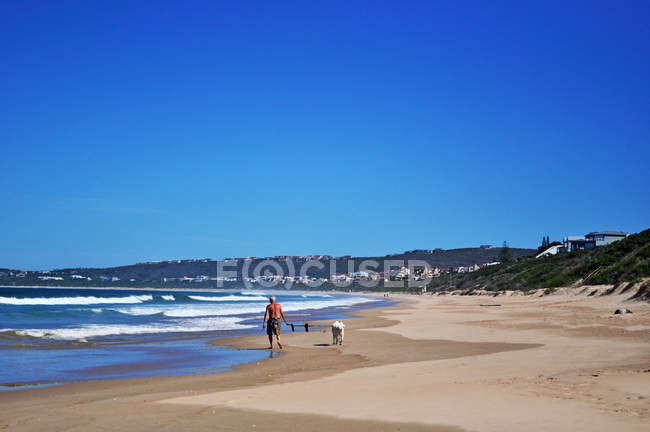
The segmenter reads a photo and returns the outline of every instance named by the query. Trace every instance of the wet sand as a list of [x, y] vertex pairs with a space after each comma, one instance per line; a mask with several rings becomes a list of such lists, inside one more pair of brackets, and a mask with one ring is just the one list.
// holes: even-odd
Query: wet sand
[[[562, 295], [543, 297], [400, 297], [401, 303], [393, 307], [359, 311], [359, 318], [347, 320], [344, 346], [330, 346], [331, 334], [326, 328], [308, 333], [287, 333], [288, 328], [283, 326], [285, 349], [281, 354], [257, 363], [236, 366], [232, 371], [216, 374], [75, 383], [57, 387], [0, 393], [0, 429], [21, 431], [106, 430], [150, 431], [157, 430], [290, 430], [429, 431], [612, 430], [645, 430], [650, 419], [650, 306], [642, 303], [624, 303], [621, 296], [595, 297]], [[268, 344], [260, 328], [260, 336], [215, 340], [239, 349], [262, 349]], [[631, 316], [613, 317], [609, 313], [622, 305], [635, 311]], [[500, 303], [499, 307], [481, 307], [486, 303]]]

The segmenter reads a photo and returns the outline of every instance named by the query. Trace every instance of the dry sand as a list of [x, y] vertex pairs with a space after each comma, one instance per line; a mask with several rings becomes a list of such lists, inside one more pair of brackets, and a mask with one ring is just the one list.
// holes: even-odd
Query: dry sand
[[[25, 390], [0, 394], [0, 429], [23, 431], [156, 430], [393, 431], [547, 431], [636, 431], [647, 430], [650, 423], [650, 304], [625, 302], [622, 296], [590, 297], [565, 294], [542, 297], [514, 296], [510, 297], [404, 296], [396, 307], [362, 311], [359, 318], [347, 320], [345, 344], [341, 347], [330, 347], [331, 335], [327, 330], [283, 335], [286, 348], [282, 354], [261, 362], [237, 366], [230, 372], [220, 374], [76, 383], [53, 388]], [[218, 341], [242, 349], [264, 348], [266, 341], [263, 336]], [[615, 317], [610, 313], [618, 307], [631, 308], [635, 314]], [[502, 305], [494, 307], [479, 306], [491, 303]]]

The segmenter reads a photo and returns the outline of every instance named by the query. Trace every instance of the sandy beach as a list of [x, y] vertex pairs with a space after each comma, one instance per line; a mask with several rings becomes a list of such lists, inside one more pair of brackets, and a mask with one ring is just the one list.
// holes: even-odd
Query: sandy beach
[[[589, 296], [570, 292], [541, 297], [525, 296], [399, 296], [394, 307], [359, 311], [356, 319], [348, 319], [344, 346], [332, 347], [330, 330], [283, 334], [286, 350], [269, 354], [269, 360], [236, 366], [232, 371], [218, 374], [74, 383], [56, 387], [0, 393], [0, 430], [22, 431], [157, 430], [270, 430], [306, 431], [333, 430], [386, 431], [550, 431], [636, 431], [646, 430], [650, 419], [650, 304], [624, 301], [623, 295]], [[261, 332], [259, 337], [245, 337], [214, 341], [241, 349], [262, 349], [268, 344]], [[618, 306], [633, 309], [633, 314], [613, 317], [612, 313]]]

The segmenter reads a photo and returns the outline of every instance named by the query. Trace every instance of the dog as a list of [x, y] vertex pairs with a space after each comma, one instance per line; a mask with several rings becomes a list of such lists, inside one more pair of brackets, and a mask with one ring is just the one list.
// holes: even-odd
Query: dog
[[332, 329], [332, 334], [333, 340], [332, 345], [341, 345], [343, 344], [345, 324], [342, 322], [337, 320], [333, 323], [331, 327]]

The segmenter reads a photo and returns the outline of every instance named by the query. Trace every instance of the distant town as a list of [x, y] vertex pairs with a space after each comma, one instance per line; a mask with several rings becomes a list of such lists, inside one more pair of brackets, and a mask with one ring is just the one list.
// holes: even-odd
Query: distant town
[[545, 236], [537, 250], [510, 248], [505, 241], [502, 246], [482, 245], [472, 248], [446, 250], [441, 248], [427, 249], [416, 249], [382, 257], [363, 257], [320, 255], [293, 255], [232, 257], [216, 260], [208, 258], [198, 259], [147, 261], [128, 266], [107, 268], [76, 268], [41, 271], [28, 271], [9, 269], [0, 269], [0, 285], [18, 286], [29, 285], [58, 286], [157, 286], [180, 287], [185, 286], [218, 287], [241, 283], [248, 285], [295, 285], [313, 286], [327, 284], [342, 286], [366, 282], [421, 281], [453, 274], [473, 273], [487, 267], [528, 256], [539, 258], [579, 250], [586, 250], [609, 244], [626, 237], [628, 233], [617, 231], [597, 231], [581, 236], [565, 236], [562, 241], [552, 242]]

